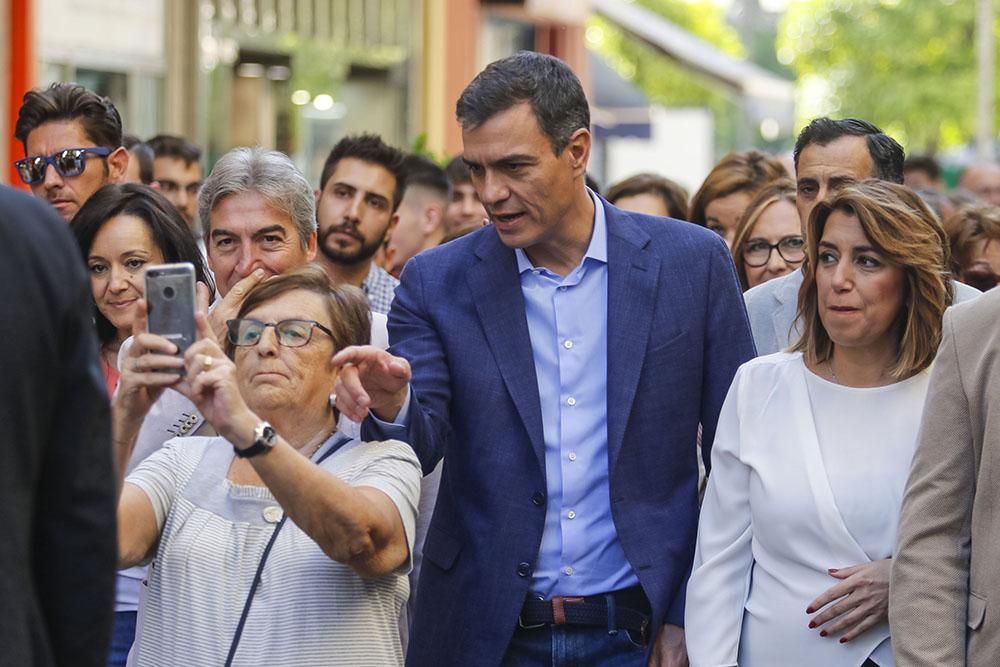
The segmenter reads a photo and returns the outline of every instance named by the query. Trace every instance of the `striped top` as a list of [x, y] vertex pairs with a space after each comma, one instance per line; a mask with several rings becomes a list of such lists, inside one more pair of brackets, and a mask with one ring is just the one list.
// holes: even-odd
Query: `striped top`
[[[283, 513], [266, 487], [234, 485], [226, 476], [234, 456], [232, 446], [222, 438], [187, 437], [172, 440], [140, 464], [125, 480], [141, 489], [151, 501], [161, 533], [158, 550], [142, 591], [135, 644], [129, 657], [128, 666], [182, 665], [190, 667], [223, 665], [263, 550]], [[404, 657], [400, 642], [398, 619], [409, 592], [407, 576], [409, 562], [394, 573], [375, 579], [363, 579], [346, 565], [330, 560], [310, 537], [289, 520], [279, 534], [266, 563], [233, 665], [314, 666], [402, 665]], [[362, 443], [354, 439], [322, 463], [323, 468], [353, 486], [371, 486], [387, 494], [400, 512], [411, 554], [421, 478], [419, 462], [409, 446], [398, 441]], [[336, 433], [313, 457], [318, 458], [335, 443]]]

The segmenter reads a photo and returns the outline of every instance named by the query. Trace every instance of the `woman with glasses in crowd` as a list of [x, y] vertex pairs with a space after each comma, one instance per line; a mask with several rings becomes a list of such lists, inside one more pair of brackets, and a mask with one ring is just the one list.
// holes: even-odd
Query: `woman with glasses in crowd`
[[794, 182], [783, 177], [765, 186], [751, 201], [736, 228], [732, 251], [738, 275], [744, 291], [797, 269], [805, 258], [805, 242], [802, 236], [800, 219], [795, 205], [796, 187]]
[[712, 169], [692, 199], [687, 220], [716, 232], [725, 240], [728, 246], [732, 246], [738, 222], [757, 191], [766, 184], [778, 178], [787, 178], [789, 174], [783, 164], [777, 159], [760, 151], [751, 150], [742, 152], [732, 152], [723, 157]]
[[195, 317], [201, 338], [180, 359], [168, 339], [140, 332], [124, 358], [121, 384], [112, 409], [119, 460], [126, 460], [145, 413], [164, 387], [174, 387], [192, 401], [220, 436], [176, 438], [142, 462], [125, 480], [119, 503], [120, 558], [123, 566], [153, 560], [129, 665], [380, 665], [403, 664], [398, 619], [409, 590], [407, 579], [421, 475], [414, 451], [402, 442], [359, 442], [337, 431], [337, 414], [329, 399], [338, 372], [329, 361], [344, 346], [368, 344], [371, 314], [364, 294], [352, 287], [332, 287], [323, 271], [311, 266], [268, 279], [249, 291], [229, 329], [224, 352], [214, 341], [204, 315]]
[[894, 665], [887, 615], [889, 572], [902, 496], [915, 448], [929, 371], [941, 337], [941, 318], [951, 299], [946, 280], [946, 236], [935, 216], [911, 190], [889, 182], [868, 181], [841, 189], [812, 211], [807, 234], [808, 259], [799, 299], [803, 336], [791, 350], [755, 359], [739, 369], [720, 416], [686, 604], [686, 639], [692, 665], [762, 666], [801, 664], [824, 666]]
[[[118, 359], [120, 345], [131, 335], [139, 301], [144, 295], [144, 277], [146, 268], [153, 264], [188, 262], [194, 265], [196, 277], [203, 285], [204, 296], [210, 299], [215, 288], [193, 235], [176, 209], [161, 195], [150, 188], [134, 184], [105, 186], [94, 194], [78, 212], [71, 225], [89, 273], [94, 306], [94, 318], [100, 346], [101, 365], [109, 395], [113, 394], [119, 380]], [[123, 667], [134, 638], [141, 580], [146, 576], [146, 568], [138, 567], [121, 571], [117, 579], [115, 617], [108, 667]], [[148, 452], [137, 452], [128, 463], [128, 468], [134, 467]]]
[[1000, 280], [1000, 208], [982, 204], [973, 204], [962, 207], [948, 218], [945, 225], [949, 233], [951, 245], [952, 270], [954, 278], [983, 292], [994, 288]]

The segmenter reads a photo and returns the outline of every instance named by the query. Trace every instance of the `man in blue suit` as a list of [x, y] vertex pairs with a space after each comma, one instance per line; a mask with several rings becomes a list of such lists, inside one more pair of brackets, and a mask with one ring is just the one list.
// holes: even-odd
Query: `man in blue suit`
[[523, 52], [489, 65], [464, 91], [456, 107], [471, 177], [493, 225], [412, 258], [404, 269], [389, 318], [391, 351], [350, 347], [333, 359], [343, 367], [337, 386], [337, 407], [362, 424], [365, 440], [399, 438], [411, 443], [427, 473], [445, 457], [438, 504], [427, 536], [408, 656], [410, 665], [475, 665], [686, 664], [681, 626], [698, 513], [695, 441], [700, 423], [707, 458], [722, 403], [737, 367], [755, 353], [732, 261], [721, 238], [696, 225], [620, 211], [584, 187], [591, 144], [589, 109], [580, 82], [563, 62], [549, 56]]

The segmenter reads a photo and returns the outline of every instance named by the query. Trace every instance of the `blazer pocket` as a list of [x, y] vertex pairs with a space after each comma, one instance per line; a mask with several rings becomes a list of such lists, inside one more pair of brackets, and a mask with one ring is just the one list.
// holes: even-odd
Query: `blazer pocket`
[[462, 547], [461, 542], [450, 535], [430, 526], [422, 552], [425, 559], [444, 571], [450, 570], [456, 562]]
[[688, 332], [685, 330], [671, 332], [668, 339], [655, 341], [655, 346], [647, 350], [646, 357], [648, 359], [655, 358], [665, 351], [689, 340]]
[[967, 623], [970, 630], [978, 630], [982, 625], [984, 620], [987, 603], [987, 599], [973, 592], [971, 590], [968, 599], [968, 618]]

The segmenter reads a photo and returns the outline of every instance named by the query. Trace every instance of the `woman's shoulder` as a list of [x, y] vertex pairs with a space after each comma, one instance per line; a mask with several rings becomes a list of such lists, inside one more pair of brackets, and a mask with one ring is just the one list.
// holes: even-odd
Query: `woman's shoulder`
[[763, 379], [769, 377], [777, 376], [801, 369], [803, 361], [801, 352], [778, 352], [771, 354], [757, 357], [746, 362], [739, 368], [738, 375], [745, 379]]
[[394, 459], [416, 463], [419, 467], [419, 461], [412, 447], [403, 441], [392, 439], [381, 441], [366, 441], [356, 440], [344, 449], [350, 452], [356, 457], [369, 463], [386, 459]]

